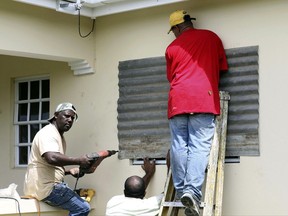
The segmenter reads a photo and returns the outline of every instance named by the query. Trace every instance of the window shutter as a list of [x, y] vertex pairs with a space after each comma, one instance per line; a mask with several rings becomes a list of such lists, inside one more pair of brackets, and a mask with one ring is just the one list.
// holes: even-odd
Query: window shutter
[[229, 107], [227, 131], [227, 139], [226, 156], [260, 156], [259, 147], [259, 136], [258, 131], [259, 125], [258, 121], [259, 115], [259, 105], [258, 98], [259, 100], [258, 83], [258, 46], [250, 46], [252, 47], [235, 48], [226, 50], [226, 54], [229, 66], [229, 70], [227, 74], [223, 74], [220, 80], [220, 89], [227, 91], [230, 93], [231, 98], [229, 102]]
[[169, 87], [166, 77], [166, 65], [165, 58], [161, 57], [154, 58], [151, 58], [119, 62], [119, 89], [118, 112], [118, 127], [119, 149], [121, 150], [119, 153], [119, 157], [123, 159], [126, 158], [142, 158], [146, 156], [153, 158], [161, 158], [165, 157], [170, 144], [170, 136], [168, 120], [166, 115], [167, 103], [167, 98]]

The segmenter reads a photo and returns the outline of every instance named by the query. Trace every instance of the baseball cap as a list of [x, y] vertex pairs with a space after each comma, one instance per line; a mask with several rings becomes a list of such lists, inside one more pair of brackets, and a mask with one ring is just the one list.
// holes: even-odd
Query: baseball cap
[[[76, 110], [76, 109], [72, 103], [66, 102], [64, 103], [62, 103], [57, 106], [55, 112], [53, 113], [58, 113], [65, 110], [72, 110], [75, 114], [75, 122], [78, 118], [78, 116]], [[55, 117], [54, 115], [47, 120], [51, 123], [52, 121]]]
[[186, 15], [191, 20], [196, 20], [196, 18], [191, 18], [189, 14], [184, 10], [176, 10], [175, 12], [171, 13], [170, 17], [169, 18], [170, 30], [168, 31], [168, 35], [169, 34], [173, 27], [186, 21], [184, 18]]

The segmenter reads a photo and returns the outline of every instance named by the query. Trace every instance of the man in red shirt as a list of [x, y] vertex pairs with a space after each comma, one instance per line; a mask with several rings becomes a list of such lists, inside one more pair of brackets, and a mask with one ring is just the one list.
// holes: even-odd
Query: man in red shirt
[[214, 120], [216, 115], [220, 115], [220, 101], [218, 88], [220, 75], [221, 71], [227, 71], [228, 67], [224, 49], [220, 38], [212, 31], [200, 29], [195, 29], [191, 20], [196, 18], [191, 18], [187, 12], [183, 10], [174, 11], [170, 16], [170, 29], [168, 33], [173, 32], [176, 38], [167, 48], [165, 54], [167, 65], [167, 78], [170, 84], [168, 104], [168, 116], [171, 134], [171, 149], [170, 151], [172, 175], [177, 198], [186, 206], [185, 215], [199, 215], [199, 204], [202, 197], [201, 191], [205, 176], [205, 171], [208, 161], [210, 150], [215, 128]]

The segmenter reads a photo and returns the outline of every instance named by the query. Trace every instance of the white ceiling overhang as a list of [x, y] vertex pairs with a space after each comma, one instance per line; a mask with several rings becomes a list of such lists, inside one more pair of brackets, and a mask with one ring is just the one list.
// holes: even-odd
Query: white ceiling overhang
[[[147, 8], [170, 4], [180, 2], [187, 1], [189, 0], [83, 0], [21, 0], [14, 0], [14, 1], [22, 3], [51, 9], [63, 13], [78, 15], [80, 10], [80, 16], [90, 17], [92, 19], [102, 16], [131, 11]], [[94, 73], [94, 70], [85, 59], [65, 59], [68, 63], [75, 75]], [[12, 55], [18, 56], [33, 57], [38, 58], [42, 55], [38, 53], [24, 53], [17, 52]], [[43, 59], [54, 59], [62, 61], [64, 57], [52, 56], [44, 56]], [[0, 54], [2, 51], [0, 48]]]
[[[186, 1], [188, 0], [83, 0], [25, 0], [14, 0], [19, 2], [33, 5], [53, 9], [57, 11], [70, 14], [77, 14], [80, 6], [80, 14], [87, 17], [94, 18], [107, 15], [130, 11], [152, 7], [154, 7], [173, 3]], [[78, 10], [76, 9], [78, 6]]]

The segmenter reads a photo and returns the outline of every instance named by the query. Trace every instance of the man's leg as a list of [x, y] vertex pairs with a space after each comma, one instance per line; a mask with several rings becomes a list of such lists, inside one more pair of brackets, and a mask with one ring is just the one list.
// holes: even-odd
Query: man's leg
[[68, 184], [62, 183], [60, 184], [56, 184], [53, 189], [50, 195], [42, 201], [52, 206], [59, 207], [63, 209], [68, 210], [70, 216], [86, 216], [89, 214], [90, 210], [90, 205], [77, 194], [66, 185]]
[[189, 115], [178, 115], [176, 116], [175, 116], [169, 120], [171, 137], [170, 158], [171, 162], [170, 167], [171, 167], [174, 186], [176, 191], [176, 199], [180, 199], [183, 193], [185, 175], [186, 175], [187, 164], [188, 140], [188, 119]]
[[190, 116], [188, 125], [189, 131], [188, 159], [187, 166], [187, 172], [184, 184], [184, 194], [181, 198], [181, 202], [186, 206], [185, 213], [186, 215], [197, 216], [199, 215], [199, 206], [202, 196], [202, 187], [205, 177], [205, 171], [208, 163], [209, 157], [212, 141], [214, 134], [215, 126], [214, 115], [210, 114], [196, 114]]
[[190, 115], [189, 120], [188, 126], [189, 130], [189, 144], [188, 146], [189, 150], [188, 155], [187, 170], [187, 174], [185, 180], [184, 192], [192, 193], [195, 198], [200, 201], [202, 197], [202, 191], [201, 193], [203, 183], [205, 178], [205, 172], [208, 163], [210, 151], [215, 129], [215, 116], [212, 114], [193, 114], [195, 115]]

